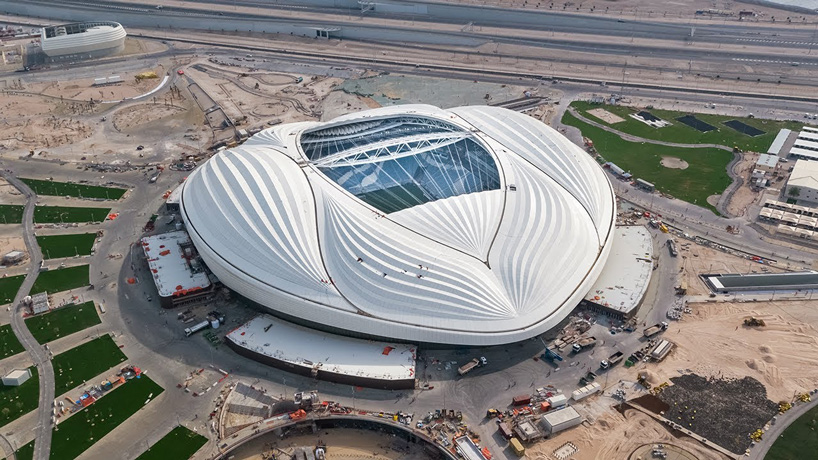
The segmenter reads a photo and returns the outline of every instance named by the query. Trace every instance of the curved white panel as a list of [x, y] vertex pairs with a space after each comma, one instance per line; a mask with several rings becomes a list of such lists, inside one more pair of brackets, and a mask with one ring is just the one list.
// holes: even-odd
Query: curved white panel
[[[372, 336], [442, 344], [489, 345], [523, 340], [557, 325], [576, 305], [597, 278], [610, 251], [616, 203], [608, 180], [594, 160], [555, 131], [525, 115], [493, 107], [464, 107], [449, 111], [422, 105], [388, 107], [345, 116], [327, 123], [304, 122], [282, 125], [260, 132], [241, 147], [218, 154], [192, 174], [182, 189], [183, 216], [205, 262], [228, 287], [274, 310], [318, 324]], [[428, 162], [404, 163], [404, 170], [410, 174], [395, 182], [417, 196], [404, 207], [382, 201], [394, 191], [367, 201], [352, 194], [349, 187], [312, 163], [301, 150], [301, 134], [307, 131], [321, 142], [338, 140], [338, 152], [357, 151], [361, 140], [376, 132], [380, 145], [406, 141], [383, 130], [403, 129], [395, 117], [421, 117], [448, 133], [464, 132], [485, 150], [480, 161], [496, 163], [500, 188], [495, 180], [490, 190], [459, 193], [425, 202], [422, 189], [412, 190], [412, 174], [419, 174]], [[416, 154], [398, 149], [370, 154], [367, 165]], [[418, 133], [418, 120], [415, 118], [407, 125], [412, 141], [426, 142]], [[405, 170], [405, 165], [420, 168], [414, 173]], [[438, 155], [434, 161], [445, 161], [448, 154]], [[446, 177], [447, 183], [457, 183], [457, 177]], [[462, 169], [437, 169], [448, 174]]]

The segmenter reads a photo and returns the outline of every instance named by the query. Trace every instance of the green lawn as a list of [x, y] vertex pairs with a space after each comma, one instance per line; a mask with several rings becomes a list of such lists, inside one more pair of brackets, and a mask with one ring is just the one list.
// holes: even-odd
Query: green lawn
[[89, 278], [89, 265], [82, 265], [78, 266], [58, 269], [53, 269], [39, 273], [31, 291], [32, 294], [43, 292], [54, 293], [86, 286], [90, 285]]
[[84, 303], [62, 307], [48, 313], [31, 317], [26, 320], [27, 327], [39, 344], [44, 344], [65, 336], [101, 323], [93, 300]]
[[178, 426], [165, 436], [137, 458], [136, 460], [187, 460], [207, 442], [207, 438], [192, 431], [183, 426]]
[[818, 407], [814, 407], [796, 420], [788, 427], [774, 443], [766, 455], [764, 460], [798, 460], [810, 458], [818, 452]]
[[0, 304], [6, 304], [13, 301], [25, 278], [25, 275], [18, 275], [2, 278], [0, 278]]
[[0, 223], [5, 224], [13, 224], [22, 223], [22, 218], [24, 209], [24, 205], [18, 205], [0, 204]]
[[85, 343], [55, 356], [52, 362], [55, 376], [55, 394], [60, 395], [78, 386], [128, 359], [108, 334]]
[[[33, 376], [30, 379], [19, 386], [6, 386], [0, 385], [0, 427], [4, 426], [38, 407], [39, 393], [38, 373], [36, 367], [30, 367]], [[12, 369], [6, 369], [7, 372]]]
[[0, 326], [0, 360], [21, 352], [25, 349], [20, 343], [14, 334], [10, 324]]
[[[677, 118], [690, 113], [655, 109], [644, 109], [656, 116], [673, 124], [662, 128], [654, 128], [630, 117], [630, 113], [638, 113], [639, 109], [624, 106], [598, 105], [582, 101], [575, 101], [570, 104], [587, 118], [626, 133], [649, 139], [678, 143], [693, 144], [714, 144], [723, 145], [731, 148], [736, 146], [744, 150], [766, 153], [780, 129], [784, 128], [798, 131], [803, 127], [803, 123], [735, 117], [696, 113], [696, 118], [717, 128], [717, 130], [703, 133], [676, 120]], [[731, 120], [737, 120], [761, 130], [766, 134], [753, 137], [737, 132], [722, 123]], [[587, 113], [587, 109], [602, 108], [623, 118], [626, 121], [613, 124], [609, 124]]]
[[[149, 398], [153, 399], [163, 392], [163, 388], [144, 375], [139, 378], [130, 380], [121, 386], [111, 391], [94, 404], [74, 415], [56, 427], [53, 433], [50, 459], [55, 460], [71, 460], [77, 457], [140, 409]], [[110, 458], [118, 458], [123, 455], [112, 453]], [[126, 432], [121, 436], [128, 436]]]
[[[726, 169], [733, 156], [730, 152], [713, 148], [700, 148], [692, 149], [668, 147], [654, 144], [628, 142], [618, 136], [583, 122], [566, 111], [562, 123], [579, 128], [584, 136], [592, 139], [597, 150], [606, 160], [612, 162], [637, 177], [653, 183], [658, 190], [682, 200], [712, 209], [706, 200], [708, 196], [722, 193], [731, 182]], [[662, 156], [669, 156], [679, 158], [687, 162], [689, 167], [685, 170], [665, 168], [660, 163]]]
[[73, 223], [100, 222], [104, 221], [110, 211], [110, 208], [69, 207], [57, 206], [37, 206], [34, 211], [34, 222], [39, 223]]
[[21, 447], [15, 452], [17, 460], [33, 460], [34, 446], [34, 441], [32, 441], [27, 444]]
[[84, 233], [82, 234], [74, 234], [43, 236], [37, 236], [36, 238], [45, 259], [69, 257], [73, 257], [77, 255], [90, 255], [92, 247], [96, 238], [96, 233]]
[[118, 200], [124, 195], [127, 189], [108, 187], [96, 186], [72, 183], [58, 182], [51, 181], [25, 178], [20, 179], [39, 195], [66, 196], [85, 198], [92, 198]]

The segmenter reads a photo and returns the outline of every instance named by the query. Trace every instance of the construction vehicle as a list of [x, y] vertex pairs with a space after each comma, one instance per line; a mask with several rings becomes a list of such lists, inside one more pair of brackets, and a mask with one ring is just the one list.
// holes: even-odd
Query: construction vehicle
[[669, 231], [667, 226], [663, 223], [659, 223], [659, 228], [662, 233], [668, 233]]
[[596, 337], [583, 337], [578, 340], [572, 346], [572, 351], [576, 353], [581, 351], [586, 348], [593, 347], [596, 343]]
[[662, 322], [656, 324], [645, 329], [643, 333], [645, 337], [651, 337], [662, 331], [666, 330], [669, 326], [667, 322], [662, 321]]
[[203, 321], [193, 326], [188, 328], [185, 328], [184, 331], [185, 335], [188, 337], [195, 333], [208, 327], [211, 325], [210, 321], [206, 320]]
[[498, 410], [493, 408], [489, 408], [491, 409], [488, 409], [486, 414], [486, 418], [497, 418], [501, 417], [502, 413]]
[[511, 438], [509, 444], [510, 445], [512, 449], [518, 457], [523, 457], [525, 454], [525, 449], [524, 447], [517, 438]]
[[678, 252], [675, 243], [673, 239], [668, 239], [667, 242], [667, 246], [671, 256], [673, 257], [677, 257], [678, 256]]
[[507, 440], [511, 439], [513, 436], [513, 432], [506, 422], [498, 421], [498, 429], [502, 437]]
[[475, 358], [459, 368], [458, 369], [458, 374], [462, 376], [466, 374], [477, 367], [481, 367], [487, 365], [487, 361], [485, 357], [481, 357], [479, 358]]
[[552, 362], [557, 361], [563, 361], [563, 358], [558, 354], [550, 348], [546, 348], [544, 352], [541, 356], [542, 359], [545, 360]]
[[744, 325], [750, 327], [765, 327], [766, 325], [765, 320], [754, 317], [748, 317], [750, 318], [745, 318], [743, 322]]
[[298, 411], [292, 412], [288, 415], [290, 420], [300, 420], [306, 418], [306, 413], [303, 409], [299, 409]]
[[601, 361], [600, 368], [604, 369], [608, 369], [622, 360], [624, 356], [624, 354], [621, 350], [612, 355], [607, 359]]
[[647, 381], [647, 377], [646, 373], [640, 372], [638, 375], [637, 382], [646, 389], [650, 389], [651, 388], [651, 384]]

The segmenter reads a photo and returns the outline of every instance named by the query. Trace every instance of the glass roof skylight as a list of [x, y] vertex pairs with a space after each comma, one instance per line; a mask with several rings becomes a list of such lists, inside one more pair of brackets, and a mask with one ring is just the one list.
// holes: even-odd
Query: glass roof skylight
[[353, 194], [384, 213], [390, 213], [428, 202], [459, 195], [496, 189], [500, 187], [499, 173], [493, 157], [471, 133], [455, 125], [443, 121], [421, 117], [401, 116], [387, 119], [361, 121], [304, 133], [300, 141], [307, 158], [327, 176]]

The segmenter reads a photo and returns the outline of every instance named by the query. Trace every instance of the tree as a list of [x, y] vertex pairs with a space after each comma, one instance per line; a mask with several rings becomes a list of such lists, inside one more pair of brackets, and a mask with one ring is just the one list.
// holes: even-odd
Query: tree
[[790, 197], [796, 198], [800, 196], [801, 192], [801, 191], [800, 187], [796, 186], [791, 186], [793, 187], [789, 187], [788, 192], [787, 192]]

